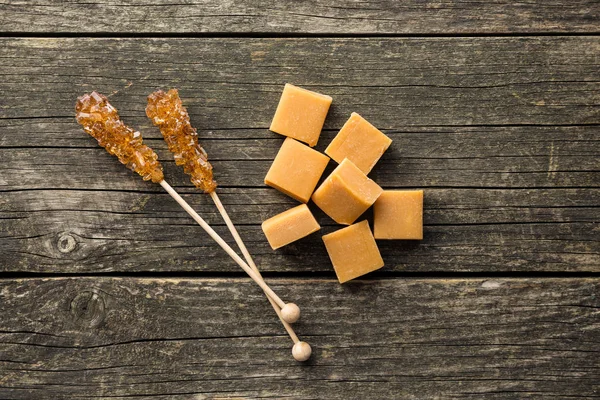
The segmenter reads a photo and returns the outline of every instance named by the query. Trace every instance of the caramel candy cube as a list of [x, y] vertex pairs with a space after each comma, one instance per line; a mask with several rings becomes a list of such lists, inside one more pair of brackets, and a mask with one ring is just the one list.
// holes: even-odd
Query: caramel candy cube
[[268, 185], [303, 203], [307, 203], [329, 161], [328, 157], [313, 149], [291, 138], [286, 138], [266, 176], [264, 182]]
[[368, 222], [365, 220], [360, 222], [323, 236], [323, 240], [337, 276], [340, 283], [343, 283], [378, 269], [384, 266], [379, 250], [369, 227]]
[[350, 117], [339, 132], [326, 149], [325, 153], [338, 163], [347, 158], [366, 174], [368, 174], [393, 141], [390, 138], [376, 128], [357, 113], [352, 113]]
[[280, 99], [276, 112], [269, 129], [279, 134], [293, 138], [306, 143], [312, 147], [316, 146], [327, 114], [332, 101], [331, 97], [294, 86], [290, 84], [286, 84]]
[[423, 240], [423, 190], [409, 191], [396, 190], [394, 191], [384, 191], [379, 197], [374, 205], [374, 234], [376, 239], [406, 239]]
[[270, 218], [262, 223], [262, 229], [269, 243], [273, 250], [277, 249], [302, 238], [320, 229], [320, 226], [306, 205], [302, 204]]
[[313, 194], [312, 199], [325, 213], [338, 223], [347, 225], [351, 224], [374, 203], [382, 192], [382, 188], [369, 178], [356, 166], [349, 159], [344, 159]]

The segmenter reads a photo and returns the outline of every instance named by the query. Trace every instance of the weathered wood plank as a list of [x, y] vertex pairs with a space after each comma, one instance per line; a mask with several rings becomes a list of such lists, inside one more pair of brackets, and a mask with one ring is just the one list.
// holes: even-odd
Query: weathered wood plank
[[305, 313], [295, 330], [314, 346], [314, 356], [306, 366], [292, 360], [289, 341], [259, 290], [246, 279], [125, 279], [93, 278], [0, 280], [0, 397], [14, 399], [146, 397], [175, 398], [176, 394], [206, 398], [399, 398], [588, 398], [597, 397], [600, 378], [598, 340], [600, 333], [600, 279], [402, 280], [361, 281], [342, 286], [331, 280], [270, 280], [283, 297], [296, 299]]
[[[545, 127], [525, 126], [521, 127], [411, 127], [385, 131], [395, 141], [370, 175], [383, 187], [478, 187], [499, 188], [600, 187], [600, 139], [597, 126], [583, 126]], [[22, 190], [48, 188], [83, 189], [154, 190], [152, 185], [141, 182], [110, 156], [72, 120], [18, 119], [14, 120], [0, 120], [0, 158], [4, 161], [0, 166], [0, 190]], [[282, 142], [282, 137], [263, 129], [217, 130], [200, 129], [200, 136], [214, 166], [217, 179], [223, 187], [264, 187], [263, 180]], [[189, 181], [175, 165], [158, 130], [145, 122], [140, 128], [149, 139], [147, 143], [158, 152], [167, 172], [168, 179], [177, 187], [191, 187]], [[329, 130], [322, 133], [322, 139], [316, 148], [323, 152], [338, 130]], [[328, 171], [336, 164], [331, 161]], [[92, 159], [94, 168], [88, 167]]]
[[[5, 94], [0, 112], [0, 202], [3, 270], [75, 272], [161, 270], [237, 271], [165, 194], [128, 172], [84, 134], [71, 116], [74, 97], [93, 88], [109, 93], [128, 124], [140, 127], [165, 164], [167, 176], [213, 224], [220, 222], [206, 198], [196, 192], [172, 161], [158, 132], [144, 116], [145, 96], [157, 86], [179, 86], [224, 188], [223, 196], [257, 259], [267, 271], [332, 271], [318, 234], [276, 253], [269, 250], [258, 226], [261, 221], [295, 203], [263, 185], [262, 180], [281, 142], [281, 137], [267, 131], [283, 82], [290, 80], [334, 95], [334, 105], [318, 149], [323, 150], [351, 111], [360, 111], [396, 141], [371, 175], [385, 188], [416, 187], [426, 188], [426, 239], [421, 245], [396, 242], [381, 242], [388, 271], [595, 271], [600, 267], [597, 223], [600, 142], [598, 138], [598, 37], [556, 38], [321, 39], [171, 40], [4, 39], [7, 57], [0, 60], [5, 78], [0, 84]], [[326, 231], [334, 229], [322, 213], [316, 212]]]
[[[600, 178], [597, 155], [600, 149], [595, 127], [521, 127], [449, 128], [412, 128], [405, 132], [388, 132], [396, 142], [371, 175], [386, 187], [425, 187], [425, 240], [421, 243], [379, 242], [389, 271], [598, 271], [600, 267], [600, 231], [596, 228]], [[6, 191], [0, 200], [2, 264], [5, 270], [68, 272], [167, 270], [235, 271], [239, 270], [161, 189], [134, 176], [83, 134], [77, 125], [26, 120], [26, 136], [19, 120], [9, 120], [0, 151], [9, 162], [0, 165]], [[263, 220], [296, 204], [293, 200], [262, 184], [262, 180], [282, 140], [261, 130], [202, 131], [200, 136], [215, 161], [217, 179], [225, 184], [221, 195], [233, 219], [239, 226], [247, 243], [264, 271], [332, 271], [319, 233], [275, 253], [268, 246], [259, 226]], [[182, 172], [170, 162], [165, 164], [168, 177], [211, 224], [221, 225], [221, 219], [208, 199], [190, 186]], [[326, 233], [336, 228], [323, 213], [312, 207]], [[165, 160], [171, 159], [162, 140], [149, 140]], [[327, 132], [319, 148], [323, 149], [335, 132]], [[33, 138], [50, 133], [42, 146]], [[450, 173], [437, 165], [460, 167]], [[66, 252], [71, 237], [77, 245]], [[236, 169], [242, 163], [256, 168]], [[160, 135], [148, 127], [152, 139]], [[218, 231], [229, 236], [222, 226]], [[231, 188], [230, 182], [243, 188]]]
[[[36, 190], [3, 193], [0, 199], [0, 270], [39, 272], [154, 271], [240, 271], [237, 267], [167, 194], [112, 191]], [[599, 189], [427, 189], [425, 197], [425, 233], [423, 242], [379, 241], [386, 266], [383, 271], [433, 272], [438, 271], [600, 271], [600, 232], [597, 226]], [[297, 204], [274, 189], [220, 189], [221, 197], [249, 248], [263, 271], [333, 272], [321, 239], [321, 235], [339, 228], [319, 210], [310, 205], [323, 227], [322, 231], [277, 251], [271, 250], [260, 228], [261, 221]], [[229, 235], [213, 205], [207, 196], [191, 191], [185, 197], [225, 238]]]
[[338, 128], [352, 111], [360, 112], [375, 122], [380, 129], [396, 129], [407, 126], [535, 124], [551, 125], [600, 124], [600, 62], [597, 55], [600, 51], [600, 37], [537, 37], [501, 38], [468, 38], [241, 39], [237, 38], [163, 39], [6, 38], [0, 41], [3, 51], [0, 66], [3, 76], [0, 86], [3, 96], [0, 118], [55, 117], [72, 117], [75, 97], [94, 88], [107, 94], [116, 93], [113, 98], [123, 117], [134, 125], [145, 119], [144, 110], [147, 95], [157, 87], [178, 87], [198, 125], [209, 129], [268, 128], [284, 82], [291, 82], [329, 94], [335, 99], [325, 128]]
[[226, 33], [265, 32], [279, 33], [392, 34], [432, 34], [543, 32], [597, 32], [600, 8], [597, 2], [590, 0], [553, 0], [541, 2], [483, 1], [409, 1], [377, 0], [366, 2], [351, 0], [328, 2], [308, 0], [290, 2], [281, 0], [269, 2], [251, 1], [224, 2], [216, 0], [188, 2], [112, 0], [92, 4], [84, 0], [53, 2], [46, 0], [27, 0], [1, 4], [0, 25], [5, 32], [87, 32], [125, 33], [148, 32]]

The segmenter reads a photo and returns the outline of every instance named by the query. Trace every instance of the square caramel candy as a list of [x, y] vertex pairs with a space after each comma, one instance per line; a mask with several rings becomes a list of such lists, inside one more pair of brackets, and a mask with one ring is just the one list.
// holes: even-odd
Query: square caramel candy
[[307, 203], [329, 161], [328, 157], [313, 149], [291, 138], [286, 138], [266, 176], [264, 182], [268, 185], [303, 203]]
[[262, 223], [262, 229], [269, 243], [273, 250], [277, 249], [302, 238], [320, 229], [320, 226], [306, 205], [302, 204], [270, 218]]
[[390, 138], [376, 128], [357, 113], [352, 113], [350, 117], [339, 132], [326, 149], [325, 153], [338, 163], [347, 158], [366, 174], [368, 174], [393, 141]]
[[395, 191], [384, 191], [379, 197], [374, 205], [374, 234], [376, 239], [404, 239], [423, 240], [423, 190], [411, 191], [393, 190]]
[[382, 192], [382, 188], [369, 178], [356, 166], [349, 159], [344, 159], [336, 168], [325, 180], [313, 194], [311, 200], [337, 223], [350, 225], [373, 204]]
[[327, 114], [332, 101], [331, 97], [294, 86], [286, 83], [277, 108], [269, 129], [279, 134], [293, 138], [306, 143], [312, 147], [316, 146]]
[[343, 283], [376, 270], [384, 266], [380, 253], [367, 221], [365, 220], [334, 232], [323, 236], [323, 240], [337, 276], [340, 283]]

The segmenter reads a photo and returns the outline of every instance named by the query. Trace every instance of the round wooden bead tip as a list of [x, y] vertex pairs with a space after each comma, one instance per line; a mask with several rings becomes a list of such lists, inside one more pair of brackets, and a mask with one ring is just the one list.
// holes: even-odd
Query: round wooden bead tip
[[295, 343], [292, 349], [292, 353], [295, 360], [300, 361], [300, 362], [308, 360], [310, 358], [312, 351], [311, 346], [307, 343], [302, 341], [298, 341], [300, 342]]
[[298, 306], [296, 304], [292, 303], [287, 303], [281, 310], [281, 314], [282, 318], [285, 322], [290, 323], [290, 324], [296, 322], [300, 317], [300, 310]]

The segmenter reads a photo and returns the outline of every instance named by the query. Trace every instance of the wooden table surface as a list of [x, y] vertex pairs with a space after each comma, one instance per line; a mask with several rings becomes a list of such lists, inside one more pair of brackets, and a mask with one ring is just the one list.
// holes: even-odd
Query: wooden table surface
[[[252, 399], [599, 398], [600, 392], [600, 2], [589, 0], [552, 0], [543, 2], [390, 0], [321, 2], [314, 0], [168, 2], [164, 0], [112, 0], [107, 2], [23, 0], [0, 5], [0, 399], [148, 398], [153, 399]], [[323, 151], [352, 111], [359, 112], [395, 141], [370, 175], [384, 188], [421, 188], [425, 190], [424, 238], [423, 242], [379, 241], [386, 267], [355, 282], [338, 285], [319, 233], [273, 252], [259, 227], [263, 220], [297, 203], [262, 182], [283, 138], [267, 129], [286, 81], [332, 96], [334, 100], [317, 149]], [[159, 88], [178, 88], [213, 164], [221, 198], [269, 283], [283, 298], [297, 301], [304, 313], [295, 331], [314, 348], [312, 360], [301, 365], [291, 358], [291, 342], [261, 292], [158, 185], [141, 181], [84, 134], [74, 118], [75, 97], [95, 89], [108, 95], [126, 123], [141, 130], [149, 145], [158, 152], [169, 182], [233, 245], [210, 197], [197, 192], [173, 161], [159, 132], [145, 116], [146, 95]], [[325, 233], [339, 228], [320, 211], [311, 206]]]

